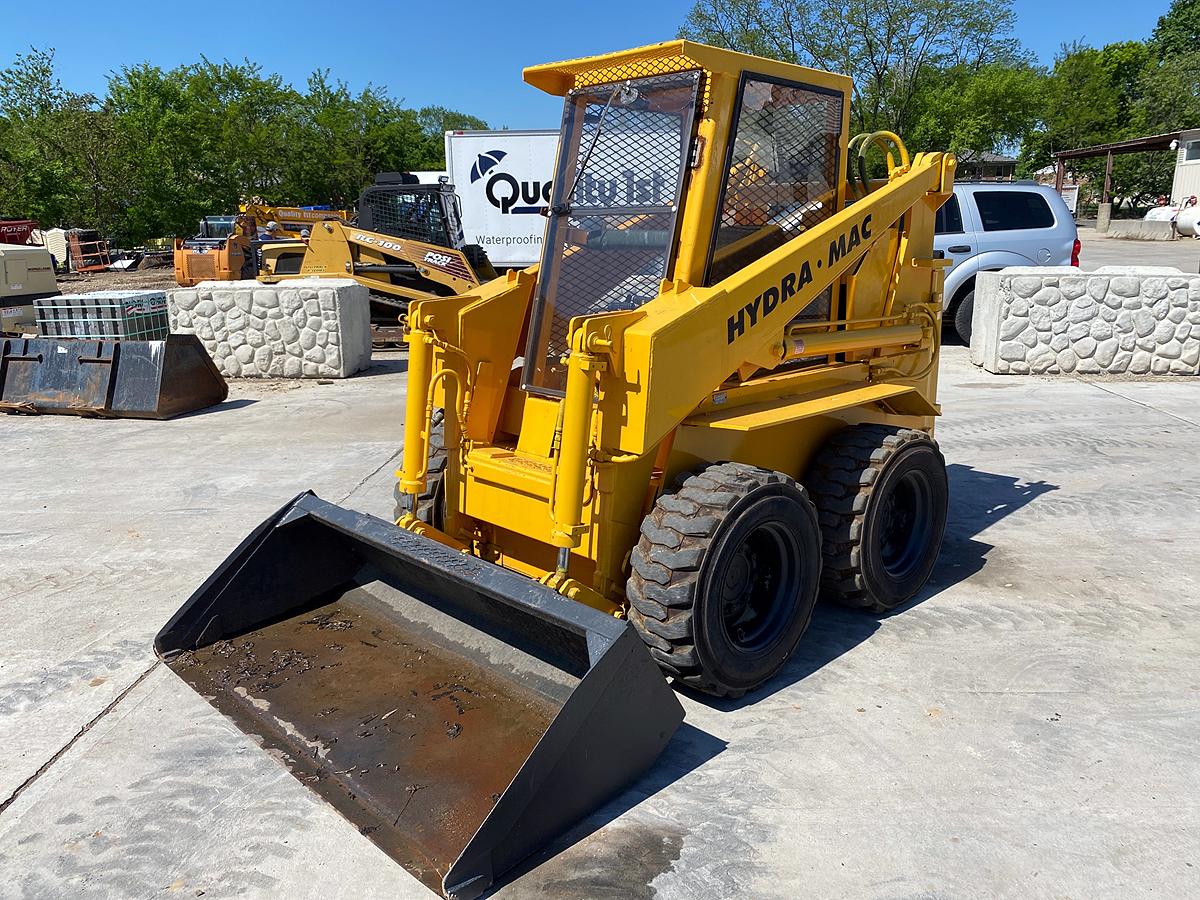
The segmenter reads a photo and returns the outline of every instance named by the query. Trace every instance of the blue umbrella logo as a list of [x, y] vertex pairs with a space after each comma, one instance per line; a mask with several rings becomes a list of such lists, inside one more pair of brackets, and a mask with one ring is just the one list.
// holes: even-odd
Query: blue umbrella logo
[[487, 173], [504, 159], [507, 153], [501, 150], [496, 150], [486, 153], [481, 153], [478, 157], [472, 168], [470, 175], [470, 181], [473, 183], [484, 177]]

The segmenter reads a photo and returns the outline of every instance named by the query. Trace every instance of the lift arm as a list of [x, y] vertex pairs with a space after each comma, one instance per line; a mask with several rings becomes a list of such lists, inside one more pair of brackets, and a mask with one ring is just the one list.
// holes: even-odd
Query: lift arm
[[[375, 292], [402, 301], [417, 300], [429, 297], [433, 288], [452, 295], [478, 288], [480, 280], [463, 251], [365, 230], [336, 220], [316, 223], [306, 246], [300, 243], [279, 245], [264, 252], [264, 264], [267, 270], [259, 279], [270, 283], [289, 277], [337, 276], [353, 278]], [[281, 272], [278, 258], [280, 254], [302, 254], [302, 261], [291, 272]], [[393, 280], [392, 275], [402, 276], [402, 281]]]
[[[635, 312], [578, 319], [571, 326], [585, 331], [581, 347], [601, 341], [616, 345], [617, 332], [621, 332], [619, 361], [601, 381], [601, 390], [615, 390], [624, 385], [626, 404], [616, 443], [622, 453], [646, 454], [742, 366], [771, 369], [797, 353], [797, 345], [786, 343], [785, 327], [799, 312], [843, 276], [856, 273], [868, 253], [883, 251], [890, 239], [898, 259], [873, 290], [857, 290], [856, 317], [881, 319], [888, 314], [904, 315], [909, 296], [888, 310], [896, 294], [894, 282], [921, 260], [900, 226], [905, 217], [918, 213], [932, 215], [952, 191], [954, 160], [950, 155], [918, 154], [908, 172], [901, 171], [886, 185], [712, 287], [697, 287], [681, 283], [665, 284], [661, 295]], [[849, 325], [833, 325], [837, 332], [809, 334], [799, 352], [813, 354], [889, 346], [911, 340], [911, 333], [882, 328], [849, 330]], [[933, 300], [932, 279], [930, 290], [923, 291], [920, 300]], [[931, 256], [932, 246], [918, 252]]]

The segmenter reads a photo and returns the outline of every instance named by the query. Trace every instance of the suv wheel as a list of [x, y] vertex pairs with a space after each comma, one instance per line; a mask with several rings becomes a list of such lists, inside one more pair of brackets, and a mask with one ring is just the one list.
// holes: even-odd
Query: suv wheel
[[971, 341], [974, 300], [975, 291], [972, 289], [964, 295], [955, 308], [954, 321], [955, 330], [964, 343], [969, 346]]

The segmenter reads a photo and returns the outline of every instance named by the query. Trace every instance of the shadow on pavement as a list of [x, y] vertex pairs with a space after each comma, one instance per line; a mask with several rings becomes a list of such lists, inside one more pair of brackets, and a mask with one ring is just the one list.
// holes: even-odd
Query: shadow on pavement
[[[603, 841], [614, 846], [573, 850], [575, 846], [631, 809], [703, 765], [726, 749], [726, 742], [685, 722], [679, 728], [652, 768], [626, 790], [506, 874], [483, 896], [488, 897], [506, 885], [537, 869], [531, 891], [517, 890], [515, 896], [533, 895], [558, 897], [595, 896], [629, 897], [647, 894], [648, 884], [659, 871], [646, 871], [647, 862], [652, 863], [670, 837], [639, 825], [623, 826], [616, 842]], [[647, 846], [628, 846], [631, 840]], [[594, 883], [593, 875], [604, 883]], [[562, 889], [562, 893], [552, 889], [556, 886]]]
[[950, 488], [950, 506], [947, 526], [940, 555], [931, 577], [922, 592], [909, 604], [895, 612], [901, 612], [964, 580], [982, 569], [986, 564], [986, 555], [994, 546], [974, 538], [994, 524], [1049, 492], [1057, 490], [1059, 486], [1042, 481], [1020, 484], [1015, 477], [982, 471], [960, 463], [947, 466]]
[[951, 322], [944, 322], [941, 337], [941, 342], [942, 346], [946, 346], [967, 347], [968, 345], [961, 337]]
[[[585, 847], [575, 847], [637, 805], [697, 769], [725, 750], [727, 742], [684, 722], [651, 770], [622, 794], [586, 818], [502, 878], [485, 897], [533, 872], [530, 886], [512, 885], [513, 896], [633, 896], [643, 891], [658, 871], [662, 849], [676, 839], [670, 832], [639, 822], [623, 823], [612, 839]], [[959, 463], [946, 467], [950, 483], [951, 505], [942, 551], [932, 578], [920, 594], [903, 608], [884, 615], [899, 615], [983, 568], [992, 545], [975, 539], [982, 531], [1058, 486], [1043, 482], [1019, 483], [1015, 477], [986, 472]], [[820, 602], [800, 646], [780, 674], [760, 690], [735, 700], [721, 700], [675, 685], [677, 691], [717, 710], [733, 711], [758, 702], [800, 681], [869, 638], [878, 628], [882, 616]]]
[[868, 639], [878, 628], [881, 619], [904, 614], [919, 604], [980, 571], [987, 564], [987, 554], [994, 546], [975, 538], [993, 524], [1059, 487], [1045, 482], [1021, 483], [1016, 477], [983, 471], [961, 464], [952, 464], [947, 467], [950, 492], [950, 509], [941, 551], [931, 577], [920, 593], [906, 605], [882, 614], [850, 609], [831, 603], [819, 602], [814, 612], [808, 630], [792, 657], [779, 674], [760, 689], [737, 699], [719, 699], [676, 685], [676, 689], [699, 702], [719, 710], [734, 710], [757, 702], [803, 679]]
[[355, 378], [368, 377], [381, 375], [400, 374], [407, 372], [408, 359], [407, 354], [381, 357], [377, 355], [373, 356], [370, 364], [367, 368], [356, 373], [351, 377]]
[[255, 404], [257, 400], [249, 398], [240, 398], [227, 401], [205, 408], [186, 413], [173, 417], [172, 421], [177, 421], [204, 415], [238, 409]]

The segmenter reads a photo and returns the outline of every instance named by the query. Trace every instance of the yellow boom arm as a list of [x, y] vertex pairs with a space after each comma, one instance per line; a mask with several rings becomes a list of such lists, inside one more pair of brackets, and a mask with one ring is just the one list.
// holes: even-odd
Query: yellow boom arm
[[[913, 265], [933, 256], [929, 237], [921, 247], [912, 246], [912, 217], [933, 215], [952, 189], [953, 158], [940, 154], [921, 154], [910, 171], [898, 175], [889, 184], [710, 288], [675, 283], [637, 312], [643, 314], [624, 328], [620, 370], [602, 381], [640, 385], [644, 389], [629, 392], [627, 412], [611, 445], [624, 453], [644, 454], [694, 411], [700, 403], [747, 363], [753, 369], [774, 369], [787, 359], [919, 343], [921, 325], [927, 334], [934, 325], [923, 305], [936, 299], [935, 267]], [[790, 337], [787, 323], [844, 275], [849, 275], [847, 289], [857, 301], [851, 311], [857, 325], [832, 326]], [[923, 282], [919, 304], [908, 291], [902, 304], [893, 303], [899, 278]], [[898, 261], [881, 274], [871, 267], [860, 272], [859, 266], [872, 251]], [[572, 323], [589, 335], [602, 335], [609, 326], [603, 316]], [[909, 329], [886, 330], [886, 322], [904, 322]]]

